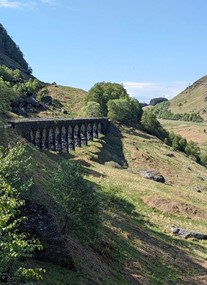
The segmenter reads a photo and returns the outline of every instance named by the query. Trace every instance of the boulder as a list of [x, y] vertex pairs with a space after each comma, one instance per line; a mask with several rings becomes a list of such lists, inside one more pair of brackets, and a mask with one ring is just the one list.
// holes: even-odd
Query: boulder
[[45, 96], [41, 98], [41, 102], [45, 103], [46, 104], [52, 104], [52, 97], [48, 95], [46, 96]]
[[35, 99], [33, 95], [32, 95], [26, 99], [26, 103], [31, 105], [33, 107], [39, 107], [39, 104]]
[[174, 226], [171, 227], [171, 231], [174, 235], [178, 235], [184, 237], [185, 239], [189, 238], [202, 239], [207, 240], [207, 234], [200, 233], [196, 232], [193, 232], [188, 230], [182, 229], [178, 227]]
[[164, 183], [165, 183], [165, 179], [159, 172], [159, 171], [154, 170], [150, 170], [148, 171], [140, 171], [139, 174], [143, 177], [147, 179], [153, 180], [157, 182]]

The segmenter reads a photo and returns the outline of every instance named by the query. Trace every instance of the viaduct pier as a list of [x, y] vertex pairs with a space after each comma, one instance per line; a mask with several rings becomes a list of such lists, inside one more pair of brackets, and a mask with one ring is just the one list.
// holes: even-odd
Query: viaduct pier
[[88, 141], [93, 141], [94, 138], [98, 138], [99, 134], [105, 134], [108, 129], [108, 118], [94, 118], [66, 119], [43, 119], [39, 118], [18, 120], [13, 120], [7, 121], [11, 126], [18, 131], [18, 133], [30, 142], [40, 149], [46, 149], [61, 152], [67, 152], [71, 150], [75, 150], [76, 146], [80, 147], [88, 144]]

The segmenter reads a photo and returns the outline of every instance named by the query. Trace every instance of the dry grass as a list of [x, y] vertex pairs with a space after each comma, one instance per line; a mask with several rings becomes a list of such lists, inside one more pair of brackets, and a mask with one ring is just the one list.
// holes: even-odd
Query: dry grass
[[203, 146], [207, 145], [207, 126], [206, 122], [200, 123], [186, 122], [170, 120], [166, 120], [160, 119], [160, 121], [164, 128], [169, 131], [173, 131], [175, 133], [180, 135], [185, 138], [189, 141], [191, 140], [197, 143], [201, 146]]
[[205, 76], [197, 81], [188, 88], [179, 94], [171, 100], [170, 101], [170, 110], [174, 113], [184, 113], [199, 112], [202, 117], [206, 120], [207, 119], [207, 115], [205, 111], [207, 107], [207, 76]]
[[[52, 97], [53, 101], [53, 105], [50, 105], [49, 109], [45, 111], [38, 113], [38, 116], [41, 117], [81, 117], [82, 114], [81, 109], [83, 105], [83, 100], [84, 96], [86, 93], [85, 91], [77, 88], [63, 86], [55, 85], [48, 85], [47, 90], [48, 88], [48, 92], [47, 95]], [[63, 109], [67, 111], [67, 114], [65, 114], [60, 110]]]

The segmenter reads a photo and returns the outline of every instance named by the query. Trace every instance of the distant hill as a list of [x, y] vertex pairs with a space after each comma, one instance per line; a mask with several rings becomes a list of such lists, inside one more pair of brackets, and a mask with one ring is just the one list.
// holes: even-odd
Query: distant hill
[[19, 47], [17, 45], [8, 34], [6, 30], [3, 26], [4, 25], [0, 24], [0, 65], [4, 65], [10, 68], [11, 69], [19, 69], [27, 78], [31, 73], [31, 69], [28, 64], [24, 58], [23, 54]]
[[207, 107], [207, 76], [204, 76], [195, 82], [175, 97], [174, 98], [170, 100], [170, 104], [169, 109], [173, 113], [179, 113], [179, 114], [197, 112], [205, 119], [203, 120], [207, 120], [207, 115], [206, 111]]

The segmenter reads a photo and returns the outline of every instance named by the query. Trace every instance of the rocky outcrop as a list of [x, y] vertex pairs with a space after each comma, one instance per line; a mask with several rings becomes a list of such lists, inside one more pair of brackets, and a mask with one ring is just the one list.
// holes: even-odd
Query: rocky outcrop
[[165, 179], [158, 171], [154, 170], [151, 170], [147, 171], [140, 171], [139, 174], [143, 177], [147, 179], [153, 180], [157, 182], [164, 183], [165, 183]]
[[64, 239], [64, 237], [58, 230], [52, 217], [48, 212], [46, 208], [42, 205], [26, 200], [24, 205], [21, 210], [22, 215], [27, 218], [22, 222], [21, 227], [21, 231], [28, 233], [30, 237], [36, 238], [40, 241], [43, 246], [43, 250], [35, 253], [35, 258], [42, 260], [50, 261], [61, 266], [65, 267], [69, 269], [74, 269], [75, 267], [69, 250]]
[[27, 117], [29, 113], [36, 113], [40, 111], [46, 110], [47, 108], [47, 106], [43, 103], [37, 102], [34, 96], [35, 95], [30, 95], [29, 97], [25, 98], [21, 98], [16, 102], [12, 104], [12, 111], [22, 116]]
[[207, 234], [200, 233], [194, 232], [188, 230], [182, 229], [178, 227], [174, 226], [171, 227], [171, 231], [174, 235], [178, 235], [184, 237], [185, 239], [189, 238], [202, 239], [207, 240]]

